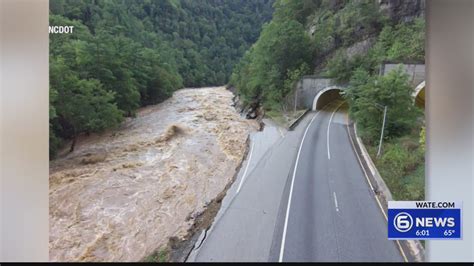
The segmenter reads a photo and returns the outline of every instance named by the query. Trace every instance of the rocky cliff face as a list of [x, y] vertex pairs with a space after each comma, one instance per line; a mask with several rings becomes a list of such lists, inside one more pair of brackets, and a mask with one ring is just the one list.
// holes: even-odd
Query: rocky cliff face
[[[337, 52], [343, 49], [345, 56], [349, 59], [357, 55], [364, 55], [376, 43], [377, 37], [384, 26], [380, 21], [357, 25], [352, 25], [348, 26], [352, 32], [348, 35], [341, 34], [341, 28], [348, 20], [352, 19], [348, 13], [352, 12], [347, 7], [349, 2], [338, 0], [331, 0], [327, 2], [327, 6], [322, 6], [314, 12], [306, 26], [309, 36], [316, 38], [323, 39], [322, 44], [317, 54], [313, 59], [314, 73], [322, 73], [326, 67], [329, 60], [335, 56]], [[376, 3], [381, 14], [385, 16], [389, 19], [391, 25], [410, 22], [419, 17], [424, 17], [425, 13], [425, 0], [377, 0]], [[327, 27], [326, 31], [332, 33], [328, 35], [318, 36], [317, 31], [322, 27]], [[331, 15], [329, 14], [334, 14], [334, 22], [327, 22]], [[365, 0], [350, 0], [354, 3], [363, 3]], [[326, 7], [327, 11], [320, 11]]]
[[399, 23], [400, 22], [407, 22], [411, 21], [417, 17], [424, 16], [425, 10], [425, 0], [379, 0], [380, 8], [381, 12], [391, 18], [395, 22]]

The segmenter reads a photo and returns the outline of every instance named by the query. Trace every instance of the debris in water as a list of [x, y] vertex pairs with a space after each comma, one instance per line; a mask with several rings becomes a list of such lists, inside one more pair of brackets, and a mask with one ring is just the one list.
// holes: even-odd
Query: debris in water
[[168, 141], [175, 136], [179, 134], [183, 134], [185, 131], [185, 129], [181, 126], [173, 124], [169, 126], [168, 126], [164, 133], [156, 140], [157, 143], [161, 142], [165, 142]]

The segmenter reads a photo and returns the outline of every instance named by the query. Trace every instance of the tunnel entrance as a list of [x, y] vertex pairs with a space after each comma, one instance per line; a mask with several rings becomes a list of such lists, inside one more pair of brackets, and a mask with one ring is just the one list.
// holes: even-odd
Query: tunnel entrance
[[319, 110], [321, 109], [329, 103], [335, 100], [341, 100], [343, 99], [341, 93], [343, 91], [340, 87], [332, 86], [334, 87], [329, 87], [322, 90], [316, 95], [313, 101], [313, 104], [312, 109], [315, 110]]
[[414, 95], [413, 95], [415, 99], [415, 105], [423, 109], [425, 108], [425, 81], [424, 81], [421, 83], [415, 88]]

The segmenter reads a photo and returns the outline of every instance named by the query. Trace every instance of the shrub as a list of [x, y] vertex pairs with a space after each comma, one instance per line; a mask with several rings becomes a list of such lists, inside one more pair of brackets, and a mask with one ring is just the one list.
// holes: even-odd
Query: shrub
[[[413, 150], [412, 143], [416, 143], [417, 135], [411, 135], [400, 138], [393, 139], [383, 145], [383, 152], [380, 158], [375, 158], [375, 154], [377, 149], [377, 145], [369, 146], [368, 149], [373, 158], [379, 172], [389, 188], [395, 200], [423, 200], [424, 196], [424, 153], [419, 146]], [[411, 143], [410, 146], [406, 143]]]

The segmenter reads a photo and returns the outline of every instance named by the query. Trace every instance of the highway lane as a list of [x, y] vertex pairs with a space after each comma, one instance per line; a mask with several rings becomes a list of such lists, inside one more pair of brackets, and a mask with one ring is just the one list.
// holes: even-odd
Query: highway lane
[[274, 256], [278, 255], [277, 261], [358, 261], [362, 262], [381, 261], [404, 261], [395, 241], [387, 240], [387, 225], [382, 213], [377, 204], [374, 193], [369, 186], [353, 149], [348, 135], [347, 126], [348, 119], [346, 110], [347, 106], [341, 102], [333, 102], [324, 109], [315, 114], [304, 135], [297, 157], [289, 185], [288, 194], [283, 194], [283, 198], [287, 197], [286, 204], [280, 204], [280, 219], [284, 219], [282, 228], [278, 228], [274, 235], [274, 242], [278, 242], [270, 253]]
[[252, 134], [249, 153], [243, 163], [236, 180], [226, 194], [220, 210], [207, 234], [202, 234], [204, 240], [199, 240], [188, 258], [188, 262], [264, 262], [268, 261], [276, 221], [281, 199], [289, 173], [295, 158], [296, 150], [300, 142], [302, 131], [309, 122], [310, 117], [303, 117], [302, 125], [293, 131], [284, 132], [270, 123], [266, 123], [263, 131]]
[[[394, 242], [387, 240], [386, 222], [357, 160], [347, 133], [347, 116], [344, 104], [338, 112], [333, 112], [340, 103], [335, 102], [327, 107], [326, 111], [312, 112], [305, 116], [294, 131], [288, 131], [280, 139], [277, 129], [268, 125], [264, 128], [272, 132], [260, 132], [252, 136], [251, 149], [236, 180], [224, 198], [223, 205], [211, 228], [198, 243], [187, 261], [194, 262], [279, 261], [281, 255], [283, 261], [399, 261], [403, 260]], [[293, 180], [292, 200], [288, 214], [286, 215], [291, 184]], [[285, 221], [287, 222], [284, 247], [281, 253], [283, 229]], [[294, 166], [296, 157], [299, 157], [296, 170]], [[329, 120], [332, 124], [328, 130]]]

